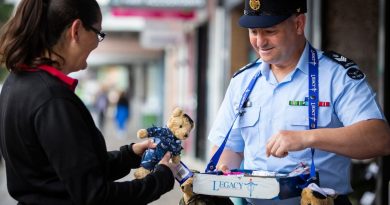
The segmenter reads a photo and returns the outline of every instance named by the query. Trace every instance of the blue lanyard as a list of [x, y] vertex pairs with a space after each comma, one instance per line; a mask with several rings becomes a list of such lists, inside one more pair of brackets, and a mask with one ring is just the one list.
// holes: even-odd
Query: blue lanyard
[[[319, 94], [318, 85], [318, 58], [316, 50], [309, 44], [309, 73], [308, 77], [309, 87], [308, 86], [309, 94], [309, 104], [308, 108], [309, 122], [309, 129], [317, 129], [318, 110], [319, 102], [318, 98]], [[240, 101], [239, 107], [232, 124], [222, 144], [214, 154], [210, 160], [206, 168], [205, 172], [210, 172], [214, 171], [222, 153], [233, 126], [238, 117], [244, 113], [244, 105], [253, 89], [256, 82], [261, 75], [260, 69], [255, 75], [250, 82], [243, 95]], [[314, 154], [315, 150], [311, 147], [312, 161], [310, 171], [310, 180], [316, 179], [316, 174], [314, 160]]]
[[[318, 116], [319, 97], [318, 78], [318, 56], [316, 51], [310, 44], [309, 46], [309, 60], [308, 58], [309, 64], [309, 87], [308, 85], [309, 91], [308, 101], [309, 103], [308, 107], [309, 125], [309, 129], [315, 129], [317, 128]], [[311, 148], [312, 161], [310, 169], [310, 176], [311, 180], [316, 178], [316, 174], [314, 160], [314, 152], [315, 152], [314, 148]]]
[[[228, 132], [225, 137], [224, 141], [218, 149], [210, 160], [206, 168], [205, 172], [209, 172], [214, 171], [225, 146], [229, 135], [235, 122], [239, 116], [243, 115], [245, 111], [244, 110], [244, 106], [247, 101], [249, 96], [253, 89], [258, 79], [261, 75], [261, 73], [260, 68], [259, 70], [254, 76], [247, 87], [240, 101], [240, 103], [238, 107], [238, 111], [235, 115], [233, 122]], [[254, 65], [258, 64], [259, 63], [255, 63]]]

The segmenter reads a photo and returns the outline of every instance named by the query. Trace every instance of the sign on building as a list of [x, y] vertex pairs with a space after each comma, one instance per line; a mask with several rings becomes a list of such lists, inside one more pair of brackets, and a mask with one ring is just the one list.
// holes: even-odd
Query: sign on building
[[111, 0], [111, 5], [116, 6], [142, 7], [161, 8], [169, 8], [182, 9], [189, 8], [187, 9], [198, 8], [202, 8], [206, 6], [206, 0]]

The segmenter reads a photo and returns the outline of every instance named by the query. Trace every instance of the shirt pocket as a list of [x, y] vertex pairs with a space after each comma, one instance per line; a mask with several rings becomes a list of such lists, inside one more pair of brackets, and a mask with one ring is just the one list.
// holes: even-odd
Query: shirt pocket
[[258, 121], [259, 120], [260, 112], [260, 108], [250, 107], [246, 107], [248, 108], [244, 108], [244, 113], [238, 117], [234, 125], [233, 124], [233, 129], [250, 127], [254, 126]]
[[[306, 106], [299, 107], [297, 106], [291, 106], [287, 109], [286, 122], [290, 129], [292, 130], [308, 130], [309, 128], [309, 118], [308, 107]], [[332, 115], [332, 109], [329, 107], [317, 107], [319, 108], [318, 115], [317, 127], [320, 128], [329, 127], [327, 126], [331, 123]]]
[[249, 136], [255, 135], [259, 135], [259, 130], [258, 126], [256, 126], [259, 121], [260, 115], [260, 107], [248, 107], [243, 110], [245, 111], [242, 115], [238, 117], [233, 126], [233, 129], [240, 129], [241, 134], [244, 139], [245, 139]]
[[[286, 115], [286, 120], [287, 130], [309, 130], [309, 119], [308, 108], [307, 106], [301, 107], [295, 106], [291, 106], [288, 110], [288, 115]], [[329, 126], [331, 122], [332, 116], [332, 109], [329, 107], [318, 107], [319, 109], [318, 111], [317, 128], [324, 128]], [[312, 149], [308, 148], [300, 151], [290, 151], [287, 157], [296, 162], [310, 161], [312, 156], [311, 155], [311, 150]]]

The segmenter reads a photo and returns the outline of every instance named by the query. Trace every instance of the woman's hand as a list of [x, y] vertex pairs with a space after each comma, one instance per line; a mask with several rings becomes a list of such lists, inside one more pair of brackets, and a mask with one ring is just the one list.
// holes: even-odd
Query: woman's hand
[[134, 143], [132, 146], [133, 152], [138, 155], [141, 156], [142, 156], [146, 149], [151, 148], [155, 148], [157, 145], [151, 140], [146, 140], [138, 143]]
[[180, 163], [176, 163], [172, 162], [171, 158], [172, 154], [169, 152], [168, 151], [160, 161], [158, 164], [163, 164], [169, 167], [171, 171], [174, 175], [175, 176], [177, 172], [177, 168], [179, 164]]

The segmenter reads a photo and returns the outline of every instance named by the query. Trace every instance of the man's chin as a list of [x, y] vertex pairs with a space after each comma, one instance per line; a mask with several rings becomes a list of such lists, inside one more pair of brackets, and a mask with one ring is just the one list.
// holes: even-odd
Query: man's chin
[[264, 55], [259, 55], [263, 62], [265, 62], [271, 64], [272, 62], [272, 58], [270, 56]]

